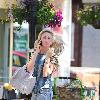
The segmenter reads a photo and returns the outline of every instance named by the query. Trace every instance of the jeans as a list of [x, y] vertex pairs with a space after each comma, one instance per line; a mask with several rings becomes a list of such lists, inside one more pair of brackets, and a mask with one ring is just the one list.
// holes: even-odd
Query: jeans
[[33, 91], [32, 95], [31, 100], [52, 100], [53, 95], [53, 91], [52, 90], [42, 89], [44, 90], [40, 90], [40, 92], [36, 94], [35, 95]]

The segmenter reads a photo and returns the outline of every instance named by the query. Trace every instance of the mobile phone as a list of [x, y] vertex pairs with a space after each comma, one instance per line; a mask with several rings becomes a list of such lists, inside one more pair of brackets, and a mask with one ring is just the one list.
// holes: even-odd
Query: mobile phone
[[40, 42], [41, 47], [42, 46], [42, 42]]

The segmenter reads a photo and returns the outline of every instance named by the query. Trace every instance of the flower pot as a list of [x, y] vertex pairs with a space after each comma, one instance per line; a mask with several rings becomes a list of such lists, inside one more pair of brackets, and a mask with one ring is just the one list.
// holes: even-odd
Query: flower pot
[[65, 86], [63, 87], [57, 87], [58, 95], [59, 93], [59, 98], [62, 100], [81, 100], [81, 89], [79, 88], [68, 88]]

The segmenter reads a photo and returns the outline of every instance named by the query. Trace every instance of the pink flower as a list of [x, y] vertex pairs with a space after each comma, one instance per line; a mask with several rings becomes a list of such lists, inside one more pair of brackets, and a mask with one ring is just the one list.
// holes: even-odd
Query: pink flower
[[58, 10], [56, 14], [58, 16], [62, 16], [62, 11], [60, 10]]

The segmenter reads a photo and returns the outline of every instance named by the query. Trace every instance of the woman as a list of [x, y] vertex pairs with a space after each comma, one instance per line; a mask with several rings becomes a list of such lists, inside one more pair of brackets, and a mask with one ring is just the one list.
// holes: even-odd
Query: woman
[[56, 49], [53, 48], [56, 46], [56, 43], [54, 39], [54, 33], [52, 31], [48, 30], [44, 29], [46, 30], [41, 31], [38, 37], [38, 38], [35, 43], [34, 47], [35, 49], [34, 48], [34, 53], [31, 58], [29, 62], [28, 64], [27, 62], [27, 69], [30, 73], [33, 69], [34, 70], [33, 75], [35, 78], [36, 76], [36, 81], [35, 85], [33, 89], [32, 96], [31, 100], [52, 100], [53, 93], [52, 88], [51, 75], [54, 69], [58, 66], [58, 62], [57, 55], [55, 53]]

